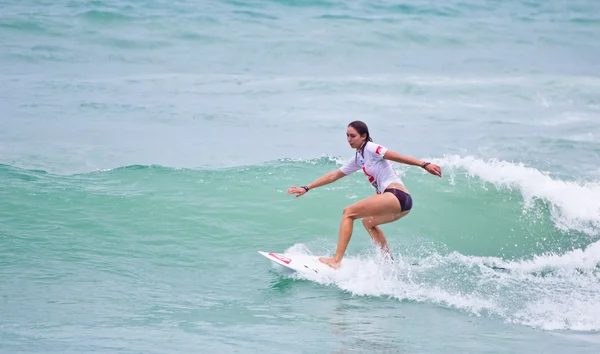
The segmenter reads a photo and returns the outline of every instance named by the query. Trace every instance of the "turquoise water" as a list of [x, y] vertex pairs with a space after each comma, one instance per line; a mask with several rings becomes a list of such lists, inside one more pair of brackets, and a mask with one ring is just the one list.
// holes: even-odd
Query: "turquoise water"
[[[589, 1], [452, 1], [448, 2], [336, 1], [153, 1], [4, 2], [0, 14], [0, 307], [0, 352], [227, 353], [231, 352], [348, 353], [597, 353], [600, 345], [600, 159], [600, 3]], [[257, 254], [258, 250], [322, 255], [334, 252], [342, 208], [374, 193], [364, 176], [355, 174], [296, 199], [284, 193], [290, 185], [307, 184], [353, 155], [345, 140], [345, 126], [354, 119], [365, 120], [375, 141], [399, 152], [440, 164], [445, 178], [438, 179], [415, 167], [395, 165], [415, 200], [414, 210], [402, 221], [382, 226], [397, 261], [392, 265], [380, 259], [358, 221], [342, 268], [335, 278], [306, 277], [284, 271]]]

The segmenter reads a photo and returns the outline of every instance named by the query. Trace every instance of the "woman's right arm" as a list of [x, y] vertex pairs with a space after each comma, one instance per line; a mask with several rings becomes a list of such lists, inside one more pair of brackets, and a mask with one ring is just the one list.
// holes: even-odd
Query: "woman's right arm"
[[323, 175], [313, 182], [305, 186], [299, 187], [293, 186], [288, 189], [287, 194], [297, 194], [296, 197], [302, 196], [304, 194], [309, 190], [325, 185], [332, 183], [345, 176], [347, 176], [339, 169], [330, 172]]

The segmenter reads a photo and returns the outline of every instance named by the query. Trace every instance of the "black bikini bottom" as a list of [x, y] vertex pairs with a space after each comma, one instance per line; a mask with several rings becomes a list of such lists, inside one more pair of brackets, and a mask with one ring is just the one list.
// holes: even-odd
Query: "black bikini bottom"
[[412, 197], [407, 193], [401, 190], [393, 188], [389, 188], [383, 191], [385, 192], [389, 192], [396, 196], [400, 203], [402, 213], [404, 211], [411, 210], [413, 202], [412, 201]]

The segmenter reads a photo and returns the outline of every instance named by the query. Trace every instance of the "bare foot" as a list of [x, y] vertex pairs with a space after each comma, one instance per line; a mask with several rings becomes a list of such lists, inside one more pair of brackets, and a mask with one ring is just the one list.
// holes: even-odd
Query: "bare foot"
[[319, 260], [320, 261], [335, 269], [337, 269], [339, 268], [341, 264], [341, 259], [340, 261], [336, 261], [335, 258], [330, 258], [320, 257]]
[[394, 258], [390, 250], [388, 249], [384, 254], [384, 258], [393, 262], [394, 260]]
[[388, 259], [393, 261], [394, 259], [391, 250], [387, 247], [383, 248], [380, 248], [381, 255], [384, 259]]

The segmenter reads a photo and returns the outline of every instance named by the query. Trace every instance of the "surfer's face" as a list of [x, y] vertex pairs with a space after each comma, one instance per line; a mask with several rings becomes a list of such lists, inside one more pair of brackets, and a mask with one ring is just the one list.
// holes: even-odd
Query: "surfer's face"
[[350, 126], [347, 129], [347, 140], [351, 147], [355, 149], [360, 148], [366, 139], [366, 133], [362, 136], [358, 133], [356, 129]]

